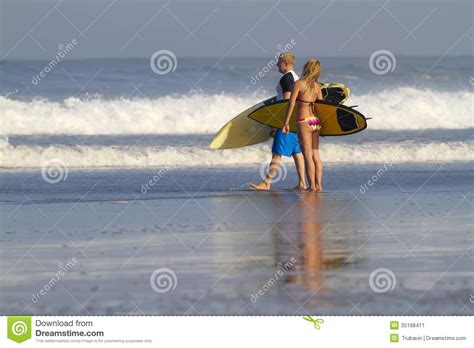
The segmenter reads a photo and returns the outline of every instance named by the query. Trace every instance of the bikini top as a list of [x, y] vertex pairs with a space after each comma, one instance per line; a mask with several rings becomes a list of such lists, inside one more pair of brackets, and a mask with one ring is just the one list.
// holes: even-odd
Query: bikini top
[[[296, 101], [303, 103], [308, 104], [309, 109], [310, 107], [310, 113], [314, 114], [315, 113], [314, 108], [315, 107], [315, 103], [317, 99], [314, 101], [308, 101], [302, 100], [297, 98]], [[312, 108], [313, 110], [312, 112], [311, 110]]]
[[309, 104], [314, 104], [315, 101], [305, 101], [297, 98], [296, 101]]
[[310, 108], [314, 108], [315, 105], [314, 105], [317, 99], [314, 101], [308, 101], [302, 100], [297, 98], [296, 101], [299, 101], [297, 102], [308, 104], [308, 105]]

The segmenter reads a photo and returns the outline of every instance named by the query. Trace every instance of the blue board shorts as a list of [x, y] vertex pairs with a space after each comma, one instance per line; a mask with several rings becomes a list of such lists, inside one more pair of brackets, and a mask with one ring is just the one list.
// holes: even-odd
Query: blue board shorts
[[295, 154], [301, 153], [302, 152], [299, 144], [297, 134], [290, 132], [288, 134], [284, 134], [281, 129], [277, 129], [275, 133], [274, 138], [272, 149], [273, 154], [281, 155], [289, 157]]

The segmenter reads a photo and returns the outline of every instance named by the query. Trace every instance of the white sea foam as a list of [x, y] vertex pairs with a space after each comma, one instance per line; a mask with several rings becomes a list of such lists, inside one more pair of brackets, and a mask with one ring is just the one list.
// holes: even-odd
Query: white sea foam
[[359, 105], [358, 110], [362, 112], [366, 117], [371, 117], [374, 119], [368, 121], [368, 129], [393, 130], [446, 129], [453, 129], [474, 128], [474, 93], [466, 91], [458, 92], [443, 92], [426, 89], [420, 90], [405, 87], [392, 91], [383, 91], [373, 95], [355, 95], [345, 104], [350, 105]]
[[[113, 147], [83, 146], [51, 146], [45, 147], [25, 145], [16, 146], [6, 145], [0, 147], [0, 167], [7, 168], [40, 168], [53, 160], [66, 167], [74, 168], [127, 167], [137, 168], [142, 167], [164, 167], [172, 166], [183, 167], [208, 166], [219, 167], [237, 165], [258, 165], [268, 162], [270, 158], [270, 146], [265, 144], [232, 150], [213, 150], [203, 147]], [[321, 155], [324, 163], [437, 163], [474, 162], [474, 141], [468, 142], [453, 142], [424, 144], [402, 143], [390, 143], [348, 146], [347, 144], [324, 144], [321, 149]], [[284, 162], [291, 163], [291, 158], [285, 158]]]
[[[56, 102], [40, 99], [26, 102], [0, 97], [0, 135], [96, 135], [105, 134], [109, 135], [130, 134], [183, 134], [214, 133], [233, 116], [263, 99], [264, 95], [254, 95], [247, 97], [221, 94], [217, 95], [197, 94], [178, 96], [165, 96], [154, 99], [115, 99], [109, 100], [98, 98], [86, 100], [71, 97], [61, 102]], [[472, 92], [442, 92], [431, 90], [418, 90], [406, 87], [390, 91], [359, 95], [354, 91], [348, 105], [360, 104], [359, 110], [365, 115], [374, 119], [368, 121], [368, 129], [402, 130], [431, 129], [437, 128], [458, 129], [474, 127], [474, 105]]]
[[31, 135], [55, 135], [59, 134], [82, 135], [93, 135], [106, 134], [110, 135], [127, 134], [182, 134], [213, 133], [231, 117], [246, 108], [259, 102], [264, 97], [242, 98], [233, 96], [217, 95], [192, 94], [188, 96], [166, 96], [155, 99], [120, 99], [106, 100], [98, 98], [87, 100], [71, 97], [61, 103], [40, 99], [27, 102], [11, 100], [0, 96], [0, 104], [2, 125], [0, 134]]

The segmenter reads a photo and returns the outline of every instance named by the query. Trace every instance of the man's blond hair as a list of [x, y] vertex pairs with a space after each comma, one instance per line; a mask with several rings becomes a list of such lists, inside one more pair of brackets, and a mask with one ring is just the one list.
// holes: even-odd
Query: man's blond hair
[[295, 57], [293, 53], [289, 52], [284, 52], [279, 55], [279, 59], [281, 59], [281, 60], [289, 65], [293, 65], [292, 66], [295, 64]]

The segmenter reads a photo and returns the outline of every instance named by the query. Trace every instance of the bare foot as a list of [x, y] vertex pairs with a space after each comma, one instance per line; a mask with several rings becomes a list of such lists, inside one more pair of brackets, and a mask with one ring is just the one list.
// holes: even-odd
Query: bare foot
[[251, 183], [249, 184], [249, 188], [257, 191], [266, 191], [270, 190], [270, 184], [264, 181], [261, 182], [256, 184]]
[[323, 192], [322, 187], [317, 187], [313, 188], [310, 188], [311, 193], [312, 192], [316, 192], [319, 193]]
[[295, 188], [294, 186], [292, 190], [298, 190], [303, 191], [307, 190], [307, 187], [306, 186], [302, 184], [299, 184], [295, 186]]

